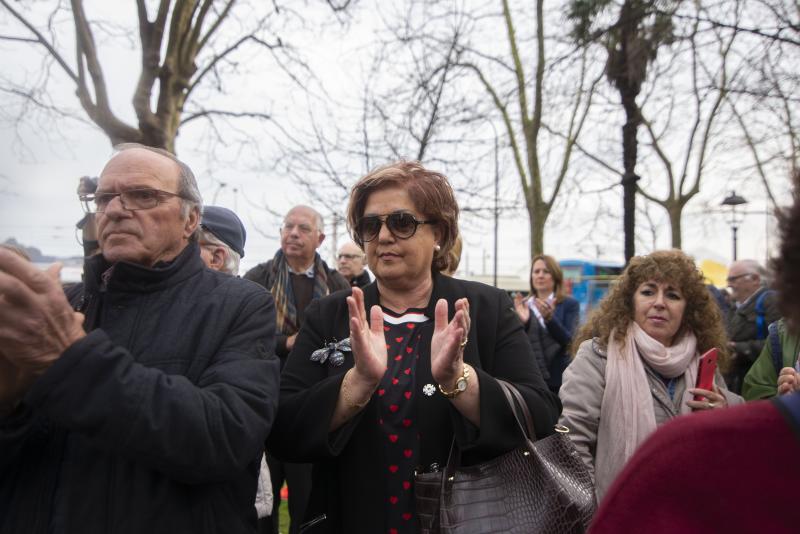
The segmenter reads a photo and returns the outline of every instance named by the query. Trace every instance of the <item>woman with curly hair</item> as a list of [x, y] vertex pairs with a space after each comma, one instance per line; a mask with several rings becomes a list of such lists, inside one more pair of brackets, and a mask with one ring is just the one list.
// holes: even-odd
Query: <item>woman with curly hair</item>
[[[800, 392], [763, 401], [749, 402], [729, 410], [709, 412], [676, 420], [659, 428], [631, 459], [609, 491], [593, 522], [591, 534], [612, 534], [645, 530], [650, 534], [670, 534], [676, 532], [749, 532], [794, 533], [799, 531], [796, 514], [789, 512], [796, 507], [800, 472], [800, 410]], [[778, 213], [782, 243], [779, 257], [772, 263], [780, 308], [788, 325], [796, 331], [800, 328], [800, 172], [794, 176], [794, 205]]]
[[[720, 313], [692, 259], [677, 249], [633, 258], [610, 293], [578, 333], [574, 345], [577, 349], [574, 360], [566, 370], [560, 394], [563, 410], [560, 423], [570, 428], [570, 436], [587, 464], [594, 473], [598, 501], [636, 449], [657, 426], [678, 415], [696, 410], [718, 409], [741, 401], [740, 397], [728, 391], [718, 370], [713, 391], [694, 388], [700, 355], [714, 346], [719, 349], [721, 363], [727, 359], [726, 339]], [[694, 395], [701, 395], [706, 400], [694, 401]]]

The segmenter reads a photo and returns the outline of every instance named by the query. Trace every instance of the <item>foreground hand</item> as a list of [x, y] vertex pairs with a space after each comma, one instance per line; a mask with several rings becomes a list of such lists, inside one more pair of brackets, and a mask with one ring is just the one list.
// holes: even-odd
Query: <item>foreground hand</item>
[[66, 299], [59, 280], [61, 264], [54, 264], [44, 272], [10, 251], [0, 249], [0, 346], [8, 362], [25, 371], [38, 375], [42, 373], [73, 343], [86, 335], [82, 327], [83, 315], [73, 311]]
[[530, 309], [526, 302], [526, 297], [521, 293], [516, 293], [514, 297], [514, 306], [515, 310], [523, 325], [529, 321], [530, 317]]
[[692, 399], [687, 401], [687, 405], [694, 410], [705, 410], [723, 408], [727, 407], [727, 401], [724, 395], [720, 391], [718, 387], [714, 386], [714, 390], [712, 391], [700, 388], [689, 388], [689, 393], [705, 397], [705, 400], [696, 401]]
[[370, 319], [368, 323], [364, 303], [363, 293], [360, 288], [354, 287], [351, 295], [347, 299], [350, 321], [350, 331], [351, 347], [355, 365], [355, 380], [376, 388], [386, 371], [387, 365], [387, 354], [383, 320], [383, 313], [379, 305], [374, 305], [370, 311]]
[[777, 384], [778, 395], [783, 395], [797, 391], [800, 387], [800, 374], [798, 374], [796, 370], [790, 367], [782, 368], [778, 377]]
[[452, 320], [447, 323], [448, 309], [448, 302], [442, 298], [436, 303], [434, 332], [431, 341], [431, 368], [433, 379], [444, 387], [448, 388], [454, 384], [458, 377], [462, 376], [464, 365], [463, 359], [464, 347], [462, 343], [467, 340], [470, 327], [469, 304], [465, 297], [456, 301], [455, 308], [456, 312]]

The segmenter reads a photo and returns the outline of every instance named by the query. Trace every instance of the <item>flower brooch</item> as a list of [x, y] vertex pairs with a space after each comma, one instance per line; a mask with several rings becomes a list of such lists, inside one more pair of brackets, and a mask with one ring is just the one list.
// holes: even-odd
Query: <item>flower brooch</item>
[[344, 361], [344, 352], [350, 352], [352, 351], [349, 337], [337, 342], [331, 342], [327, 343], [320, 349], [313, 351], [309, 360], [323, 364], [327, 361], [329, 361], [331, 365], [336, 367], [341, 366]]

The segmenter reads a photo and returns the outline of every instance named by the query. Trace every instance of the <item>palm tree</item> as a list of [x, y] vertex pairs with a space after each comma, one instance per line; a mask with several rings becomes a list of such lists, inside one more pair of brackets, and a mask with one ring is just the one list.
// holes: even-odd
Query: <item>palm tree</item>
[[[648, 66], [655, 59], [660, 46], [671, 43], [673, 39], [672, 15], [680, 0], [623, 0], [621, 7], [611, 0], [571, 0], [567, 17], [573, 22], [572, 36], [579, 45], [586, 46], [599, 42], [607, 49], [606, 77], [619, 93], [626, 118], [622, 131], [624, 173], [622, 181], [626, 264], [635, 253], [634, 235], [635, 225], [635, 199], [638, 177], [635, 172], [638, 147], [637, 132], [642, 120], [639, 107], [636, 100], [647, 77]], [[616, 18], [614, 22], [606, 26], [601, 25], [605, 21], [612, 21]]]

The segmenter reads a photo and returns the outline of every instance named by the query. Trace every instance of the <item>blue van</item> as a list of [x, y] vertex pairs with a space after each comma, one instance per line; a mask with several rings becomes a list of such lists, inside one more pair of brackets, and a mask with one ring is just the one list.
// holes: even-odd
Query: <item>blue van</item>
[[624, 269], [623, 265], [610, 262], [606, 262], [579, 260], [563, 260], [559, 262], [564, 275], [564, 285], [565, 293], [576, 299], [580, 305], [580, 324], [585, 323], [587, 317], [590, 312], [605, 296], [616, 279]]

